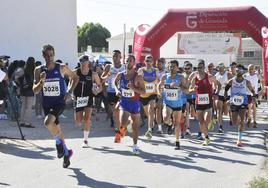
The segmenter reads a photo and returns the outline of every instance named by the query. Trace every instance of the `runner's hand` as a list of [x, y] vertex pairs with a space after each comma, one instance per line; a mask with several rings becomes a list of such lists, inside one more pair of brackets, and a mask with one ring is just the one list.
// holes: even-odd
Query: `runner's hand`
[[122, 92], [118, 91], [116, 92], [116, 96], [121, 97], [121, 93]]
[[45, 72], [41, 72], [40, 75], [40, 81], [45, 81], [46, 77], [46, 73]]
[[72, 96], [70, 92], [66, 92], [64, 97], [64, 101], [67, 102], [71, 101], [72, 100]]

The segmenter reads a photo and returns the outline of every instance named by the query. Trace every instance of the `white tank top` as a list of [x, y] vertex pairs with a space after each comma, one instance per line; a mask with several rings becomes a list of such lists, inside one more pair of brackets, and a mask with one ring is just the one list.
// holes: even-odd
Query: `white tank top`
[[107, 88], [107, 92], [115, 93], [114, 78], [115, 80], [116, 75], [120, 72], [124, 71], [125, 70], [125, 66], [123, 65], [122, 64], [120, 68], [116, 68], [112, 65], [111, 64], [110, 71], [110, 75], [107, 79], [108, 86]]
[[[225, 91], [225, 87], [228, 81], [228, 73], [226, 70], [222, 76], [220, 73], [221, 72], [217, 72], [215, 76], [218, 81], [219, 81], [221, 85], [221, 89], [219, 93], [220, 96], [224, 96]], [[231, 92], [228, 92], [228, 96], [229, 94]]]
[[[250, 75], [248, 72], [245, 77], [246, 80], [250, 81], [253, 88], [256, 94], [257, 92], [258, 94], [258, 77], [256, 73], [254, 75]], [[248, 88], [247, 91], [247, 95], [253, 95], [249, 90]]]

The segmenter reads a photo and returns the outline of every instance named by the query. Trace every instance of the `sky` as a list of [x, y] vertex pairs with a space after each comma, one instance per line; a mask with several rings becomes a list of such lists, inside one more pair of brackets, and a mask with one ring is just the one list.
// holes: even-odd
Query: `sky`
[[99, 23], [110, 31], [112, 36], [114, 36], [123, 33], [123, 25], [126, 24], [126, 30], [130, 32], [130, 27], [135, 29], [141, 24], [148, 24], [152, 26], [167, 12], [169, 8], [206, 8], [221, 7], [244, 6], [254, 6], [268, 18], [268, 0], [77, 0], [77, 23], [80, 27], [86, 22]]

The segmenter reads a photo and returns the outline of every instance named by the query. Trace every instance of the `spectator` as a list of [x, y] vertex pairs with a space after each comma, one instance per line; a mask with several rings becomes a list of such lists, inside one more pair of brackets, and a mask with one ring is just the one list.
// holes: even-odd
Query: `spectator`
[[32, 119], [32, 107], [34, 99], [34, 94], [32, 90], [33, 82], [34, 78], [35, 60], [33, 57], [29, 57], [27, 60], [24, 70], [23, 75], [21, 75], [18, 79], [19, 84], [20, 88], [20, 95], [22, 103], [21, 114], [21, 126], [28, 127], [33, 127], [31, 123]]
[[[43, 118], [42, 113], [42, 95], [40, 91], [38, 94], [35, 94], [35, 112], [36, 116], [38, 119], [42, 119]], [[40, 66], [43, 64], [39, 61], [36, 61], [35, 66], [36, 64], [36, 67]]]

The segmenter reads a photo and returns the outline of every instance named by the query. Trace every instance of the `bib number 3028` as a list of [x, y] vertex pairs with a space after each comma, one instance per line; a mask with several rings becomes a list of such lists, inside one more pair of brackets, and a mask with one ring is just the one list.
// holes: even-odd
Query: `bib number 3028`
[[198, 104], [203, 105], [209, 104], [210, 103], [209, 99], [209, 95], [207, 94], [198, 94]]
[[43, 88], [44, 97], [45, 96], [59, 96], [60, 94], [60, 89], [59, 82], [57, 81], [53, 82], [45, 82]]

